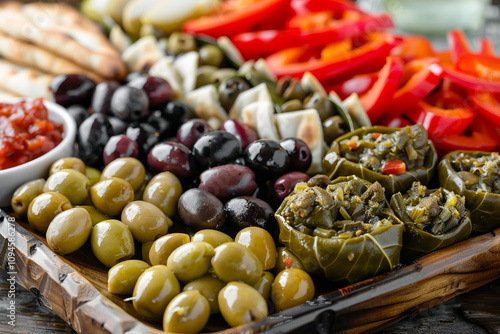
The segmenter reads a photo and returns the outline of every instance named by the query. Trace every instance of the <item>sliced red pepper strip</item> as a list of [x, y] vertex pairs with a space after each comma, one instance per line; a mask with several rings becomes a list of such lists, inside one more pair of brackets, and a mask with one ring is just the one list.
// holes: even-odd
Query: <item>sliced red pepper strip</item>
[[406, 165], [403, 161], [395, 159], [391, 160], [386, 160], [383, 167], [382, 168], [382, 173], [387, 174], [397, 175], [402, 174], [406, 172]]
[[397, 57], [389, 57], [385, 66], [381, 70], [378, 75], [378, 78], [371, 89], [360, 97], [360, 101], [370, 120], [374, 124], [380, 119], [392, 100], [393, 96], [397, 89], [403, 70], [403, 63], [401, 59]]
[[469, 54], [463, 54], [460, 58], [456, 63], [457, 70], [480, 77], [484, 80], [500, 82], [500, 58], [492, 56], [485, 55]]
[[496, 81], [488, 80], [469, 74], [459, 71], [452, 65], [441, 62], [440, 64], [443, 69], [443, 77], [449, 78], [455, 84], [467, 89], [472, 90], [483, 91], [500, 92], [500, 81]]
[[417, 59], [405, 64], [401, 80], [399, 85], [399, 89], [396, 91], [388, 109], [387, 112], [393, 115], [399, 115], [415, 107], [418, 103], [420, 101], [431, 93], [439, 84], [441, 80], [442, 68], [439, 64], [437, 58], [425, 58], [421, 59]]
[[411, 122], [406, 118], [402, 116], [396, 116], [388, 114], [382, 117], [378, 122], [378, 124], [383, 126], [395, 128], [401, 128], [410, 125], [415, 124]]
[[430, 42], [427, 38], [419, 36], [404, 36], [402, 42], [391, 51], [391, 56], [401, 57], [405, 63], [417, 59], [431, 57], [435, 57], [436, 54]]
[[358, 75], [339, 84], [331, 86], [325, 87], [325, 90], [328, 92], [333, 91], [337, 93], [339, 97], [343, 100], [350, 96], [351, 94], [356, 93], [359, 97], [370, 90], [370, 89], [377, 80], [378, 76], [378, 72], [374, 74]]
[[429, 135], [440, 136], [448, 136], [460, 134], [466, 129], [475, 117], [475, 112], [471, 109], [463, 98], [457, 94], [451, 91], [445, 92], [441, 91], [430, 96], [427, 100], [419, 102], [416, 108], [409, 111], [405, 114], [409, 119], [416, 123], [422, 124], [427, 131]]
[[298, 15], [326, 10], [332, 10], [336, 11], [341, 10], [347, 10], [356, 11], [363, 14], [367, 14], [360, 9], [357, 5], [350, 1], [342, 0], [291, 0], [290, 5], [294, 12]]
[[277, 14], [288, 5], [288, 1], [284, 0], [229, 0], [221, 3], [219, 8], [214, 14], [205, 16], [185, 22], [183, 26], [183, 31], [195, 34], [202, 34], [217, 38], [223, 36], [230, 36], [248, 31], [253, 27], [263, 20], [272, 19], [273, 15]]
[[465, 35], [462, 31], [458, 30], [453, 30], [448, 32], [447, 37], [450, 48], [451, 57], [454, 64], [459, 60], [461, 56], [465, 54], [472, 53], [471, 48], [470, 50], [469, 44]]
[[491, 56], [495, 56], [495, 51], [493, 46], [490, 40], [486, 38], [481, 38], [480, 41], [480, 54], [483, 55]]
[[470, 92], [468, 98], [472, 106], [486, 119], [498, 128], [500, 128], [500, 96], [493, 94], [489, 92]]
[[480, 117], [476, 116], [465, 132], [461, 134], [444, 137], [434, 135], [430, 135], [431, 139], [440, 152], [450, 152], [456, 150], [490, 151], [496, 148], [500, 143], [500, 136], [494, 127]]

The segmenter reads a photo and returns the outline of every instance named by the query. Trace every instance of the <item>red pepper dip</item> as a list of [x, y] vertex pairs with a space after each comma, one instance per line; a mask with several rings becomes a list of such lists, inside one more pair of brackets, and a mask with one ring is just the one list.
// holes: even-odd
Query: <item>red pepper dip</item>
[[0, 171], [23, 164], [45, 154], [59, 144], [62, 140], [63, 125], [52, 122], [48, 120], [48, 111], [44, 104], [42, 97], [31, 101], [22, 101], [15, 103], [0, 103]]

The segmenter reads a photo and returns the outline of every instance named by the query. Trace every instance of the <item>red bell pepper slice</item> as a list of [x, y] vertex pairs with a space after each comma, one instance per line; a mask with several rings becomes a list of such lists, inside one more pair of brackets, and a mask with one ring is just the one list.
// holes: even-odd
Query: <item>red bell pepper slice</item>
[[371, 89], [360, 97], [360, 101], [370, 120], [374, 124], [381, 118], [391, 101], [400, 81], [403, 69], [403, 63], [401, 59], [396, 57], [388, 57], [386, 65], [381, 70], [378, 75], [378, 78]]
[[500, 136], [494, 127], [477, 115], [464, 133], [450, 136], [443, 137], [435, 135], [430, 135], [431, 139], [440, 153], [457, 150], [490, 151], [496, 148], [500, 143]]
[[378, 124], [384, 126], [394, 128], [400, 128], [404, 127], [415, 124], [403, 116], [396, 116], [388, 114], [382, 117], [378, 122]]
[[351, 1], [345, 0], [291, 0], [290, 5], [295, 14], [298, 15], [326, 10], [334, 10], [332, 11], [347, 10], [356, 11], [362, 14], [367, 14], [359, 8], [356, 4]]
[[469, 90], [500, 92], [500, 81], [493, 81], [478, 77], [477, 76], [462, 72], [458, 70], [452, 65], [441, 62], [440, 64], [443, 69], [443, 77], [450, 79], [453, 83]]
[[435, 57], [436, 54], [430, 42], [427, 38], [419, 36], [413, 36], [404, 36], [402, 42], [393, 49], [391, 51], [391, 56], [401, 57], [405, 63], [413, 60], [422, 58]]
[[460, 57], [456, 64], [457, 70], [480, 77], [484, 80], [500, 82], [500, 58], [486, 55], [465, 54]]
[[351, 94], [356, 93], [359, 97], [369, 91], [378, 78], [378, 73], [374, 74], [358, 75], [339, 84], [331, 86], [325, 87], [325, 91], [329, 92], [333, 90], [343, 100], [350, 96]]
[[382, 168], [382, 173], [387, 174], [397, 175], [402, 174], [406, 172], [406, 165], [403, 161], [395, 159], [391, 160], [386, 160], [383, 167]]
[[424, 58], [414, 60], [406, 64], [403, 69], [403, 73], [399, 84], [399, 88], [395, 93], [393, 99], [388, 108], [387, 112], [393, 115], [399, 115], [415, 107], [418, 103], [420, 101], [430, 94], [439, 84], [441, 80], [442, 68], [439, 64], [437, 58]]
[[328, 45], [322, 49], [312, 49], [306, 46], [286, 49], [272, 54], [265, 59], [270, 70], [279, 77], [285, 76], [300, 77], [307, 71], [311, 72], [318, 80], [328, 84], [336, 83], [351, 77], [357, 74], [368, 73], [380, 70], [385, 63], [386, 58], [393, 47], [399, 41], [393, 36], [388, 34], [378, 33], [371, 33], [367, 35], [367, 42], [361, 45], [360, 41], [359, 34], [348, 39]]
[[499, 129], [500, 127], [500, 95], [487, 92], [470, 92], [468, 99], [473, 107], [486, 119]]
[[424, 101], [420, 101], [417, 107], [409, 111], [405, 115], [415, 123], [422, 124], [427, 131], [429, 135], [439, 136], [448, 136], [460, 134], [466, 129], [475, 117], [475, 113], [463, 98], [454, 92], [450, 91], [440, 91], [432, 95]]
[[195, 34], [202, 34], [217, 38], [223, 36], [229, 36], [248, 31], [259, 23], [265, 20], [272, 20], [273, 15], [279, 15], [280, 10], [285, 9], [288, 4], [287, 0], [228, 0], [222, 2], [212, 15], [205, 16], [185, 22], [183, 26], [183, 31]]
[[490, 40], [486, 38], [481, 38], [480, 41], [480, 54], [483, 55], [491, 56], [495, 56], [495, 51], [493, 46]]
[[448, 42], [450, 49], [451, 56], [453, 63], [458, 63], [457, 62], [464, 54], [468, 54], [472, 53], [471, 48], [470, 50], [469, 44], [465, 35], [462, 31], [458, 30], [453, 30], [448, 32], [447, 36]]

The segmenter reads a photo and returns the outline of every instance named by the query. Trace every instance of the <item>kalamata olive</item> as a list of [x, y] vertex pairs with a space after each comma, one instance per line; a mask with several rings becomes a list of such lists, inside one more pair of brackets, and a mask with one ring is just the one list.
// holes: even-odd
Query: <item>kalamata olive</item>
[[304, 182], [308, 181], [310, 177], [306, 174], [302, 172], [290, 172], [281, 176], [275, 181], [274, 186], [274, 190], [276, 198], [281, 201], [286, 197], [293, 191], [296, 184], [300, 182]]
[[174, 32], [168, 37], [167, 48], [167, 52], [172, 53], [176, 55], [187, 52], [191, 51], [195, 51], [197, 49], [196, 42], [193, 36], [187, 33], [181, 32]]
[[346, 125], [344, 121], [341, 116], [336, 115], [328, 118], [323, 122], [323, 127], [324, 139], [327, 144], [331, 144], [334, 140], [347, 132]]
[[134, 289], [132, 299], [134, 309], [144, 318], [150, 320], [157, 320], [161, 319], [169, 302], [177, 295], [180, 293], [180, 286], [178, 281], [171, 269], [164, 265], [156, 265], [145, 270], [138, 279]]
[[328, 97], [321, 94], [315, 91], [312, 95], [307, 97], [304, 101], [303, 107], [306, 109], [311, 108], [316, 109], [322, 122], [334, 115], [334, 111], [333, 104]]
[[123, 134], [129, 125], [129, 123], [123, 120], [116, 117], [111, 116], [107, 116], [107, 118], [112, 127], [113, 133], [113, 135]]
[[78, 207], [86, 210], [89, 214], [91, 219], [92, 225], [93, 226], [102, 221], [110, 219], [110, 217], [101, 212], [91, 205], [84, 205], [82, 206], [76, 206]]
[[211, 261], [213, 270], [221, 280], [225, 282], [238, 281], [242, 281], [251, 285], [255, 284], [262, 275], [263, 271], [262, 263], [256, 255], [248, 248], [236, 242], [227, 242], [215, 248], [215, 255], [213, 256]]
[[240, 77], [232, 77], [221, 82], [218, 89], [219, 95], [219, 100], [222, 107], [227, 111], [229, 111], [240, 93], [247, 90], [251, 88], [251, 85], [244, 79]]
[[121, 119], [129, 121], [136, 121], [146, 116], [149, 108], [149, 102], [147, 94], [144, 90], [129, 86], [122, 86], [117, 88], [111, 99], [110, 109], [115, 116]]
[[137, 143], [126, 136], [127, 135], [116, 135], [111, 137], [108, 141], [104, 147], [103, 152], [103, 161], [105, 165], [107, 165], [114, 160], [118, 158], [127, 157], [139, 158], [139, 149]]
[[160, 264], [167, 265], [167, 261], [170, 255], [179, 247], [185, 244], [190, 242], [189, 235], [184, 233], [170, 233], [159, 238], [154, 242], [149, 250], [149, 255], [148, 253], [149, 260], [152, 265], [156, 265]]
[[302, 100], [306, 97], [306, 93], [301, 85], [300, 80], [296, 78], [286, 77], [282, 77], [277, 84], [277, 93], [283, 97], [286, 101], [294, 99]]
[[249, 125], [243, 123], [236, 119], [225, 120], [220, 130], [226, 131], [236, 136], [240, 142], [243, 150], [245, 150], [248, 145], [254, 141], [258, 139], [256, 131]]
[[171, 217], [177, 212], [177, 202], [183, 191], [180, 181], [172, 172], [163, 172], [156, 175], [149, 181], [144, 190], [142, 199], [155, 205], [161, 209], [165, 214], [166, 216]]
[[190, 242], [180, 246], [171, 253], [167, 260], [167, 266], [172, 269], [172, 270], [178, 279], [185, 282], [202, 277], [206, 274], [211, 266], [211, 259], [214, 255], [214, 247], [208, 243], [204, 242]]
[[112, 219], [108, 219], [97, 224], [92, 228], [91, 237], [91, 244], [92, 250], [97, 259], [103, 264], [108, 267], [111, 267], [115, 265], [119, 262], [131, 258], [135, 252], [135, 247], [133, 237], [128, 227], [118, 220]]
[[239, 231], [234, 240], [236, 242], [246, 247], [254, 253], [258, 257], [262, 264], [264, 270], [269, 270], [274, 268], [276, 261], [276, 246], [272, 236], [268, 231], [262, 228], [254, 226], [250, 226]]
[[112, 125], [104, 114], [95, 113], [88, 118], [80, 125], [78, 132], [78, 156], [88, 165], [96, 166], [100, 164], [102, 160], [103, 149], [110, 137], [114, 135]]
[[92, 228], [92, 224], [90, 215], [85, 209], [79, 208], [71, 208], [56, 215], [49, 225], [46, 234], [46, 239], [50, 248], [56, 252], [62, 254], [70, 254], [82, 247], [86, 242], [90, 235]]
[[223, 60], [224, 56], [221, 50], [217, 47], [213, 45], [208, 44], [200, 47], [198, 51], [200, 58], [200, 66], [209, 65], [217, 67], [221, 67], [220, 66]]
[[158, 143], [160, 139], [156, 130], [151, 124], [145, 123], [140, 123], [134, 122], [128, 126], [125, 133], [127, 137], [134, 141], [138, 143], [139, 149], [139, 154], [141, 158], [146, 157], [152, 147]]
[[224, 243], [231, 242], [233, 242], [233, 239], [228, 235], [220, 231], [211, 229], [205, 229], [197, 232], [192, 236], [191, 240], [192, 242], [201, 241], [206, 242], [212, 245], [214, 248], [219, 246]]
[[21, 216], [25, 216], [28, 212], [28, 208], [33, 199], [42, 193], [45, 182], [45, 180], [41, 178], [26, 182], [16, 189], [11, 200], [11, 207], [15, 213]]
[[194, 188], [188, 190], [181, 195], [178, 202], [178, 212], [183, 222], [188, 226], [196, 231], [209, 228], [216, 229], [221, 229], [224, 225], [226, 218], [222, 202], [216, 197], [210, 193], [200, 189]]
[[275, 306], [277, 312], [302, 304], [313, 299], [315, 290], [314, 284], [308, 273], [300, 269], [292, 268], [294, 269], [285, 269], [278, 274], [274, 280], [271, 292], [271, 298]]
[[196, 142], [193, 147], [193, 155], [200, 164], [205, 167], [212, 167], [225, 164], [239, 157], [241, 153], [241, 145], [238, 139], [234, 135], [224, 131], [214, 131], [202, 135]]
[[59, 193], [53, 192], [44, 192], [33, 199], [29, 204], [27, 211], [28, 222], [32, 228], [41, 233], [45, 233], [50, 223], [54, 217], [65, 210], [72, 208], [71, 203], [67, 197]]
[[147, 77], [142, 76], [134, 79], [128, 83], [128, 85], [145, 91], [148, 97], [149, 103], [149, 108], [152, 109], [156, 108], [168, 101], [174, 99], [174, 94], [173, 90], [171, 86], [165, 79], [158, 77], [151, 76]]
[[255, 175], [251, 169], [245, 166], [229, 164], [208, 169], [200, 174], [200, 182], [199, 189], [205, 190], [213, 194], [223, 202], [225, 202], [234, 197], [249, 195], [249, 196], [253, 194], [257, 188], [257, 185], [255, 181]]
[[274, 275], [270, 272], [268, 271], [264, 271], [264, 273], [260, 279], [253, 286], [266, 300], [271, 298], [271, 290], [274, 279]]
[[286, 269], [295, 268], [305, 270], [305, 268], [299, 258], [289, 250], [285, 247], [279, 247], [277, 250], [277, 255], [276, 264], [274, 270], [276, 274]]
[[189, 148], [180, 143], [172, 142], [164, 142], [156, 145], [151, 149], [147, 157], [148, 164], [151, 169], [157, 172], [163, 172], [170, 171], [178, 177], [181, 178], [188, 178], [194, 174], [196, 167], [196, 162]]
[[193, 290], [189, 291], [183, 291], [173, 298], [166, 308], [163, 319], [163, 331], [171, 333], [196, 333], [201, 331], [207, 323], [210, 316], [210, 308], [208, 300], [197, 290]]
[[244, 153], [246, 164], [249, 167], [258, 175], [264, 178], [269, 179], [287, 172], [290, 164], [290, 159], [286, 150], [282, 148], [278, 142], [271, 140], [260, 139], [250, 144], [246, 149]]
[[45, 192], [57, 192], [63, 194], [70, 200], [73, 205], [81, 204], [87, 200], [89, 195], [90, 182], [86, 176], [78, 171], [73, 169], [63, 169], [51, 175], [50, 175], [45, 184], [43, 190]]
[[108, 282], [107, 284], [109, 292], [114, 294], [131, 295], [133, 292], [136, 283], [138, 279], [143, 272], [151, 266], [147, 263], [139, 260], [127, 260], [117, 264], [111, 268], [108, 272]]
[[190, 149], [192, 149], [196, 141], [204, 134], [213, 131], [213, 129], [205, 120], [201, 119], [191, 119], [186, 122], [180, 126], [177, 132], [177, 141], [183, 144]]
[[156, 110], [147, 117], [145, 123], [149, 124], [155, 128], [157, 132], [156, 136], [161, 139], [168, 137], [166, 136], [171, 136], [175, 134], [175, 130], [172, 122], [164, 118], [159, 110]]
[[98, 84], [95, 89], [91, 102], [91, 106], [95, 114], [96, 113], [101, 113], [107, 115], [111, 115], [110, 104], [112, 96], [116, 90], [121, 85], [115, 81], [106, 81]]
[[64, 169], [73, 169], [83, 174], [85, 174], [86, 170], [86, 167], [84, 163], [81, 159], [74, 157], [65, 157], [67, 158], [62, 158], [55, 161], [51, 166], [49, 171], [49, 175], [51, 175], [55, 173]]
[[194, 280], [188, 283], [184, 286], [183, 291], [198, 290], [207, 300], [209, 304], [210, 308], [210, 314], [215, 314], [219, 312], [218, 297], [220, 290], [224, 287], [225, 283], [215, 276], [209, 274]]
[[90, 114], [87, 108], [83, 106], [79, 105], [72, 105], [68, 107], [67, 108], [67, 112], [75, 121], [78, 128], [83, 122], [86, 119], [90, 116]]
[[287, 152], [290, 159], [290, 170], [297, 171], [306, 172], [310, 166], [312, 161], [312, 155], [310, 150], [306, 143], [301, 140], [297, 138], [285, 138], [280, 141], [280, 146]]
[[268, 316], [268, 306], [263, 296], [255, 289], [251, 286], [247, 284], [239, 282], [231, 282], [224, 287], [219, 293], [218, 298], [220, 311], [225, 320], [231, 327], [235, 327], [255, 321], [263, 319]]
[[66, 107], [75, 104], [81, 105], [85, 107], [88, 107], [90, 103], [90, 98], [96, 86], [95, 82], [83, 75], [79, 74], [62, 74], [53, 78], [49, 84], [49, 87], [54, 97], [54, 101], [59, 104]]
[[230, 199], [225, 205], [225, 210], [227, 218], [227, 223], [230, 234], [234, 235], [241, 229], [251, 226], [256, 226], [261, 227], [273, 233], [276, 226], [276, 222], [274, 218], [274, 211], [269, 204], [262, 200], [257, 198], [246, 196]]
[[139, 189], [144, 182], [146, 173], [144, 165], [137, 159], [132, 157], [122, 157], [114, 160], [106, 166], [102, 172], [100, 180], [104, 180], [113, 177], [115, 177], [123, 179], [129, 183], [135, 191]]
[[120, 214], [125, 205], [133, 200], [134, 196], [134, 192], [132, 187], [128, 182], [120, 178], [112, 177], [107, 179], [100, 181], [90, 188], [90, 193], [92, 202], [96, 208], [105, 214], [112, 216], [116, 216]]
[[190, 118], [194, 115], [194, 111], [187, 105], [177, 100], [171, 100], [166, 103], [161, 109], [162, 116], [173, 124], [174, 128], [176, 128], [186, 120]]

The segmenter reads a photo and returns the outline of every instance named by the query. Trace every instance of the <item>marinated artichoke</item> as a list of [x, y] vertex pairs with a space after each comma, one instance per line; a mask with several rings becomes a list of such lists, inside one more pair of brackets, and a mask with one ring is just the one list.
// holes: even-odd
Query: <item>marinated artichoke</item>
[[470, 212], [470, 218], [472, 222], [472, 230], [476, 232], [485, 232], [490, 231], [500, 226], [500, 216], [497, 211], [500, 206], [500, 153], [492, 152], [455, 151], [449, 153], [443, 157], [438, 166], [438, 173], [440, 186], [465, 197], [466, 203], [466, 207]]
[[331, 179], [341, 176], [355, 175], [371, 182], [379, 182], [385, 189], [387, 195], [391, 195], [400, 191], [406, 191], [415, 180], [427, 184], [432, 178], [437, 161], [437, 155], [433, 145], [427, 136], [427, 132], [422, 125], [417, 124], [400, 129], [396, 128], [390, 128], [378, 126], [361, 128], [337, 138], [332, 144], [327, 154], [323, 160], [323, 166], [325, 174], [329, 175]]
[[307, 273], [341, 284], [350, 284], [391, 270], [399, 264], [402, 242], [403, 224], [395, 215], [385, 198], [384, 188], [377, 182], [372, 184], [355, 176], [343, 177], [330, 181], [326, 175], [317, 175], [305, 183], [298, 183], [294, 190], [283, 202], [275, 214], [280, 230], [280, 241], [301, 260]]
[[412, 186], [404, 196], [400, 193], [393, 195], [390, 203], [396, 215], [403, 221], [405, 228], [403, 235], [403, 243], [402, 258], [405, 260], [412, 260], [435, 250], [443, 248], [467, 238], [471, 232], [472, 228], [469, 211], [465, 208], [465, 197], [457, 195], [452, 191], [442, 188], [431, 190], [418, 182], [414, 182]]

